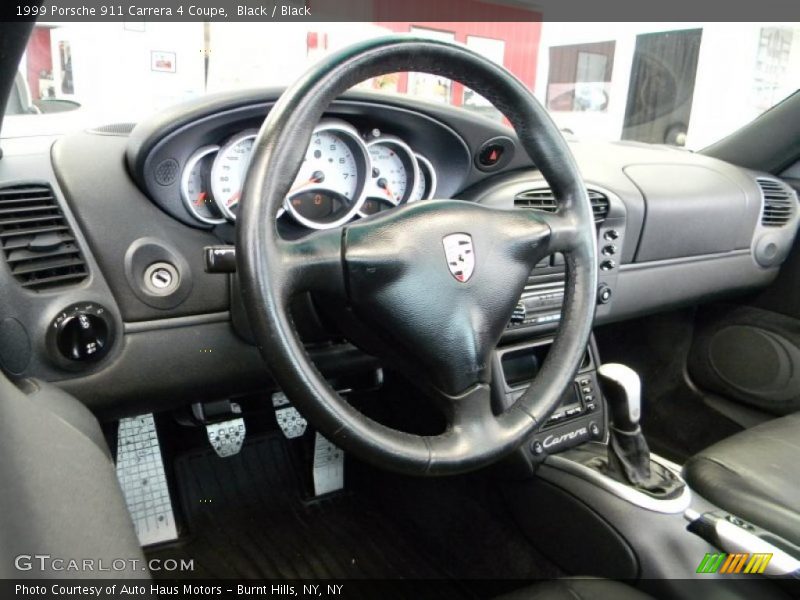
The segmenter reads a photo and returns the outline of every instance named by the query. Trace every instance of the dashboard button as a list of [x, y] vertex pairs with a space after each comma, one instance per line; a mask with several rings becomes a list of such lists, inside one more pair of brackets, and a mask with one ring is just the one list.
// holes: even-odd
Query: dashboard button
[[483, 148], [479, 156], [479, 163], [485, 167], [492, 167], [501, 159], [505, 149], [502, 145], [496, 144], [490, 144]]
[[605, 240], [610, 241], [614, 241], [618, 239], [619, 238], [619, 234], [618, 230], [610, 229], [605, 232], [603, 236]]
[[616, 266], [616, 265], [615, 261], [611, 260], [605, 260], [600, 263], [600, 269], [603, 271], [608, 271], [613, 270]]
[[617, 248], [615, 244], [606, 244], [602, 249], [602, 254], [606, 256], [612, 256], [616, 254], [617, 252]]
[[499, 136], [490, 139], [483, 143], [475, 155], [475, 163], [478, 168], [484, 171], [492, 171], [500, 169], [508, 164], [511, 160], [514, 154], [515, 147], [514, 143], [510, 138], [503, 136]]
[[597, 302], [600, 304], [605, 304], [609, 303], [612, 297], [612, 291], [610, 287], [602, 283], [598, 290], [597, 297]]

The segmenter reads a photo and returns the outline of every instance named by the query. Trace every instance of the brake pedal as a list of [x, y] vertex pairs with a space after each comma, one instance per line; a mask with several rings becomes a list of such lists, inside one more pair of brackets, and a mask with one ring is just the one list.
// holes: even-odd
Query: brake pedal
[[177, 530], [159, 442], [152, 413], [135, 417], [121, 419], [118, 428], [117, 456], [116, 473], [141, 546], [146, 546], [178, 539]]
[[246, 428], [242, 414], [242, 407], [237, 403], [226, 399], [218, 401], [205, 403], [195, 403], [191, 405], [192, 423], [205, 426], [208, 439], [213, 449], [219, 457], [224, 458], [236, 455], [240, 452], [246, 437]]
[[226, 458], [237, 454], [241, 451], [246, 435], [246, 427], [242, 417], [219, 422], [206, 424], [207, 435], [212, 447], [219, 457]]
[[280, 391], [272, 395], [272, 406], [276, 408], [275, 413], [276, 420], [282, 432], [287, 439], [295, 439], [301, 437], [305, 432], [308, 426], [307, 422], [297, 409], [290, 405], [288, 399], [285, 394]]

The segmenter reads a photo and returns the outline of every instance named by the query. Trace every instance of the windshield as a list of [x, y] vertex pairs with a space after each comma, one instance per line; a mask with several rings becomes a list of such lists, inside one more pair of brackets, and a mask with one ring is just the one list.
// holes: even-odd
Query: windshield
[[[380, 23], [237, 23], [106, 22], [85, 24], [36, 24], [6, 110], [3, 137], [58, 133], [87, 126], [136, 121], [172, 104], [214, 92], [288, 85], [310, 65], [330, 52], [355, 41], [394, 32], [405, 32], [462, 43], [508, 69], [536, 94], [560, 128], [572, 138], [587, 140], [625, 140], [701, 148], [741, 127], [800, 87], [800, 24], [736, 23], [563, 23], [543, 22]], [[440, 77], [417, 73], [396, 73], [364, 82], [358, 88], [389, 94], [402, 94], [431, 102], [449, 104], [502, 121], [502, 116], [483, 98], [463, 86]]]

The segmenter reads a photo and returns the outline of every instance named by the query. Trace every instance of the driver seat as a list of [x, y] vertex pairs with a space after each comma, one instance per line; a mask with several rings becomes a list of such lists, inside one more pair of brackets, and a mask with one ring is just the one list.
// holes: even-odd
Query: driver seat
[[653, 597], [627, 584], [607, 579], [584, 577], [573, 577], [538, 583], [510, 592], [499, 597], [494, 600], [653, 600]]

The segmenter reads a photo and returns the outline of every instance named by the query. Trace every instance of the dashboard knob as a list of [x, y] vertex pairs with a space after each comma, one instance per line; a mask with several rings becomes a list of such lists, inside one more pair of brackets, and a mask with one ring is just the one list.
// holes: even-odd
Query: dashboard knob
[[99, 360], [109, 352], [113, 339], [113, 325], [106, 311], [102, 306], [92, 303], [84, 303], [69, 307], [60, 313], [51, 323], [48, 342], [52, 351], [58, 360], [66, 366], [70, 364], [75, 365], [94, 362]]
[[510, 324], [519, 324], [524, 322], [527, 316], [527, 310], [524, 304], [520, 302], [515, 307], [510, 320]]

